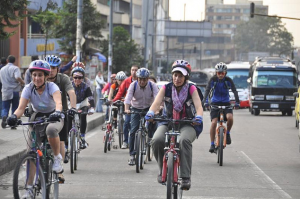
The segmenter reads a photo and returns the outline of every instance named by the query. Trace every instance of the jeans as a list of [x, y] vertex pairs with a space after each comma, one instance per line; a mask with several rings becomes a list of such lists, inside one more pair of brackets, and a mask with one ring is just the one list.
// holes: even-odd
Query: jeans
[[13, 92], [13, 99], [5, 101], [2, 101], [2, 113], [1, 111], [2, 118], [8, 116], [11, 105], [12, 103], [12, 115], [18, 107], [19, 103], [19, 92]]
[[97, 101], [96, 112], [103, 112], [102, 102], [103, 101], [99, 99], [103, 97], [101, 91], [100, 87], [99, 89], [96, 89], [97, 95], [97, 99], [98, 97]]
[[131, 116], [130, 114], [126, 114], [125, 117], [124, 125], [123, 126], [124, 138], [124, 142], [128, 143], [128, 135], [131, 128], [131, 123], [130, 125], [131, 120]]
[[108, 121], [109, 119], [110, 110], [110, 106], [107, 105], [106, 113], [105, 120]]

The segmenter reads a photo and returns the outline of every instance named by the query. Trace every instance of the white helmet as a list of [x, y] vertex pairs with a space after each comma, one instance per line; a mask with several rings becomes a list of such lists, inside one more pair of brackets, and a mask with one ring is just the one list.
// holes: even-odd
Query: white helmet
[[116, 75], [116, 79], [121, 81], [126, 79], [127, 78], [125, 73], [122, 71], [118, 72]]
[[221, 62], [217, 64], [216, 64], [215, 68], [216, 72], [226, 72], [227, 70], [227, 65], [225, 63]]

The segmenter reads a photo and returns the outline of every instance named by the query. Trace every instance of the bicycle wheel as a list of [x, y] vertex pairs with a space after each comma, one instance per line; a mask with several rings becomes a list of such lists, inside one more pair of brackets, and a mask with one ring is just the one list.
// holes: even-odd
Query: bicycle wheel
[[150, 138], [147, 136], [146, 144], [147, 148], [147, 161], [152, 161], [153, 155], [153, 153], [152, 148], [150, 143], [151, 143], [152, 138]]
[[75, 167], [75, 163], [76, 149], [76, 137], [75, 130], [71, 130], [70, 132], [71, 136], [69, 146], [70, 144], [70, 169], [71, 173], [74, 173], [75, 168], [73, 167]]
[[[40, 164], [39, 164], [38, 168], [38, 172], [37, 172], [36, 167], [36, 155], [34, 154], [24, 154], [18, 161], [15, 168], [13, 176], [13, 194], [15, 199], [19, 199], [23, 197], [26, 193], [28, 188], [28, 184], [32, 184], [33, 192], [32, 192], [34, 196], [33, 197], [37, 199], [46, 199], [46, 185], [44, 176], [42, 168]], [[37, 174], [38, 173], [38, 176], [36, 176]]]
[[138, 131], [135, 136], [136, 136], [135, 139], [135, 150], [136, 154], [135, 161], [136, 169], [136, 173], [139, 173], [140, 171], [140, 165], [141, 149], [141, 145], [140, 147], [141, 141], [141, 131], [138, 130]]
[[144, 132], [141, 132], [140, 145], [140, 155], [139, 159], [140, 158], [139, 162], [140, 166], [140, 169], [143, 169], [144, 167], [145, 160], [147, 148], [146, 147], [146, 136]]
[[79, 137], [79, 133], [77, 132], [75, 135], [75, 144], [74, 159], [74, 170], [77, 170], [78, 166], [78, 162], [80, 149], [80, 143], [81, 141]]
[[171, 152], [168, 153], [167, 168], [167, 199], [172, 199], [173, 189], [173, 180], [174, 168], [174, 164], [173, 153]]
[[224, 137], [224, 128], [221, 127], [219, 130], [219, 141], [218, 154], [219, 166], [222, 166], [223, 164], [223, 153], [224, 145], [223, 147]]
[[112, 136], [111, 136], [113, 132], [112, 132], [108, 134], [109, 140], [108, 138], [107, 148], [109, 152], [111, 150], [112, 140]]
[[119, 142], [119, 146], [121, 149], [123, 142], [124, 137], [123, 139], [124, 132], [123, 134], [123, 128], [124, 120], [122, 116], [119, 117], [118, 126], [118, 130]]
[[58, 199], [59, 191], [59, 184], [58, 175], [54, 172], [52, 170], [53, 161], [51, 158], [47, 157], [45, 161], [45, 172], [46, 190], [46, 199]]
[[108, 152], [107, 151], [107, 149], [109, 138], [109, 132], [106, 132], [104, 146], [104, 153]]

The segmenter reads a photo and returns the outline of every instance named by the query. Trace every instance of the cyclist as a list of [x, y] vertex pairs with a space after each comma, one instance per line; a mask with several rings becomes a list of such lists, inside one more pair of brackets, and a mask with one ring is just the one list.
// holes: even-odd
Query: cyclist
[[[113, 102], [112, 100], [116, 95], [117, 94], [121, 84], [122, 84], [122, 83], [126, 78], [126, 74], [122, 71], [121, 71], [117, 73], [116, 78], [117, 81], [111, 85], [111, 86], [108, 98], [109, 103], [112, 104]], [[113, 114], [113, 123], [115, 129], [117, 126], [117, 111], [114, 111]]]
[[[203, 111], [200, 98], [196, 87], [188, 82], [190, 71], [190, 64], [184, 60], [176, 60], [172, 66], [172, 82], [165, 85], [159, 90], [159, 92], [145, 117], [146, 120], [151, 120], [155, 113], [159, 108], [165, 97], [165, 101], [163, 115], [168, 118], [178, 119], [194, 117], [194, 125], [183, 125], [180, 129], [179, 145], [180, 149], [180, 176], [182, 179], [181, 189], [189, 189], [191, 185], [191, 179], [190, 181], [192, 162], [192, 142], [198, 137], [202, 130], [203, 126], [202, 122], [203, 118]], [[157, 178], [158, 182], [162, 183], [161, 175], [162, 170], [165, 142], [165, 132], [169, 130], [165, 123], [159, 123], [151, 142], [154, 155], [159, 167], [159, 174]], [[197, 113], [190, 114], [190, 109], [186, 102], [192, 100]], [[166, 100], [167, 97], [172, 100]]]
[[[65, 154], [65, 142], [67, 142], [68, 133], [72, 125], [72, 119], [74, 115], [74, 111], [76, 110], [76, 97], [75, 92], [69, 77], [65, 74], [59, 73], [61, 63], [61, 59], [58, 57], [54, 55], [49, 55], [45, 57], [45, 61], [49, 62], [50, 68], [50, 73], [47, 80], [51, 82], [54, 82], [59, 88], [61, 92], [62, 98], [62, 104], [64, 113], [69, 113], [64, 115], [69, 116], [64, 118], [64, 124], [63, 128], [59, 134], [60, 138], [60, 154], [61, 152], [63, 159], [64, 157], [64, 163], [68, 163], [69, 157], [68, 151], [67, 150]], [[71, 108], [69, 111], [68, 109], [67, 94], [69, 96]], [[62, 174], [59, 177], [62, 183], [64, 182], [64, 178]]]
[[[132, 109], [130, 110], [139, 112], [142, 111], [148, 111], [152, 103], [157, 95], [158, 91], [156, 84], [151, 81], [149, 81], [149, 75], [150, 73], [148, 69], [144, 68], [140, 68], [136, 73], [138, 80], [130, 84], [127, 95], [126, 95], [124, 103], [125, 105], [125, 113], [130, 113], [129, 106], [131, 105]], [[130, 158], [128, 164], [132, 166], [136, 163], [134, 159], [136, 152], [134, 149], [135, 135], [139, 127], [140, 119], [140, 114], [132, 114], [131, 117], [131, 125], [129, 147]]]
[[[75, 90], [77, 104], [83, 104], [83, 106], [80, 110], [82, 111], [80, 115], [80, 124], [81, 140], [81, 144], [80, 148], [84, 150], [87, 146], [87, 144], [85, 140], [86, 129], [87, 125], [87, 117], [86, 119], [87, 114], [90, 115], [94, 113], [95, 111], [94, 109], [95, 105], [92, 92], [90, 88], [91, 87], [88, 87], [86, 83], [83, 82], [84, 76], [85, 76], [85, 72], [83, 68], [78, 66], [74, 68], [73, 68], [71, 72], [71, 73], [73, 80], [72, 84]], [[79, 62], [78, 65], [84, 65], [83, 63]], [[89, 109], [89, 105], [90, 103], [90, 107]]]
[[[226, 76], [227, 72], [227, 64], [220, 62], [215, 67], [216, 74], [210, 79], [207, 85], [204, 96], [203, 103], [206, 108], [209, 108], [209, 104], [207, 98], [210, 94], [211, 98], [211, 105], [227, 106], [230, 105], [229, 89], [231, 89], [234, 94], [235, 98], [235, 108], [238, 109], [239, 107], [239, 97], [234, 84], [230, 77]], [[215, 150], [215, 144], [214, 142], [218, 117], [218, 110], [210, 110], [211, 122], [210, 132], [211, 144], [209, 152], [213, 153]], [[227, 131], [226, 142], [228, 145], [231, 144], [231, 140], [230, 131], [232, 127], [233, 123], [233, 113], [232, 109], [225, 109], [225, 113], [227, 122]]]
[[[22, 92], [20, 101], [19, 105], [17, 109], [7, 120], [8, 125], [13, 126], [17, 124], [18, 120], [23, 114], [28, 103], [30, 102], [32, 106], [34, 112], [31, 116], [30, 121], [34, 121], [36, 117], [48, 116], [50, 121], [57, 121], [54, 123], [49, 123], [46, 129], [46, 133], [48, 138], [49, 143], [52, 149], [54, 156], [53, 171], [59, 173], [63, 172], [62, 160], [62, 156], [60, 153], [60, 143], [59, 132], [62, 130], [64, 122], [62, 111], [62, 107], [61, 94], [58, 86], [54, 83], [45, 81], [50, 72], [50, 65], [46, 61], [42, 60], [37, 60], [30, 63], [29, 69], [31, 73], [32, 78], [32, 82], [25, 86]], [[28, 186], [29, 188], [26, 193], [29, 199], [32, 194], [32, 189], [33, 179], [29, 177]], [[29, 140], [28, 146], [31, 146], [31, 140], [29, 137], [28, 142]], [[39, 134], [37, 134], [37, 140], [39, 140]], [[26, 199], [26, 196], [22, 197]]]
[[[115, 83], [116, 81], [116, 74], [112, 74], [110, 78], [111, 78], [111, 81], [106, 83], [106, 84], [102, 90], [102, 95], [105, 97], [103, 98], [108, 98], [109, 93], [110, 91], [111, 85]], [[105, 120], [107, 121], [109, 118], [109, 105], [107, 105], [106, 113], [106, 117]]]
[[[85, 70], [85, 66], [84, 63], [80, 62], [74, 62], [71, 68], [71, 72], [75, 67], [79, 67], [83, 69], [84, 70]], [[83, 82], [89, 87], [91, 87], [92, 83], [91, 85], [91, 81], [88, 77], [84, 77]], [[72, 77], [72, 73], [71, 76], [71, 81], [73, 80]]]
[[[136, 73], [139, 67], [137, 65], [133, 65], [131, 68], [131, 76], [125, 79], [121, 86], [120, 87], [117, 94], [113, 100], [113, 102], [118, 101], [116, 100], [121, 100], [121, 98], [126, 96], [127, 91], [130, 85], [133, 81], [137, 80], [137, 78]], [[130, 121], [131, 116], [130, 114], [126, 114], [123, 128], [124, 134], [124, 140], [123, 144], [122, 149], [126, 149], [128, 146], [128, 136], [130, 128]]]

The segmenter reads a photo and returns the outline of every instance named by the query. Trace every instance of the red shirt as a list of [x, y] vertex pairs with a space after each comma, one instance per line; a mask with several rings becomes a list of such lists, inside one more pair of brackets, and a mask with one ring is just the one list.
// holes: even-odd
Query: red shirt
[[113, 102], [118, 101], [116, 100], [121, 100], [121, 98], [126, 96], [127, 92], [128, 89], [130, 85], [133, 81], [132, 80], [132, 76], [131, 76], [127, 78], [122, 82], [122, 85], [121, 83], [120, 87], [117, 94], [113, 100]]

